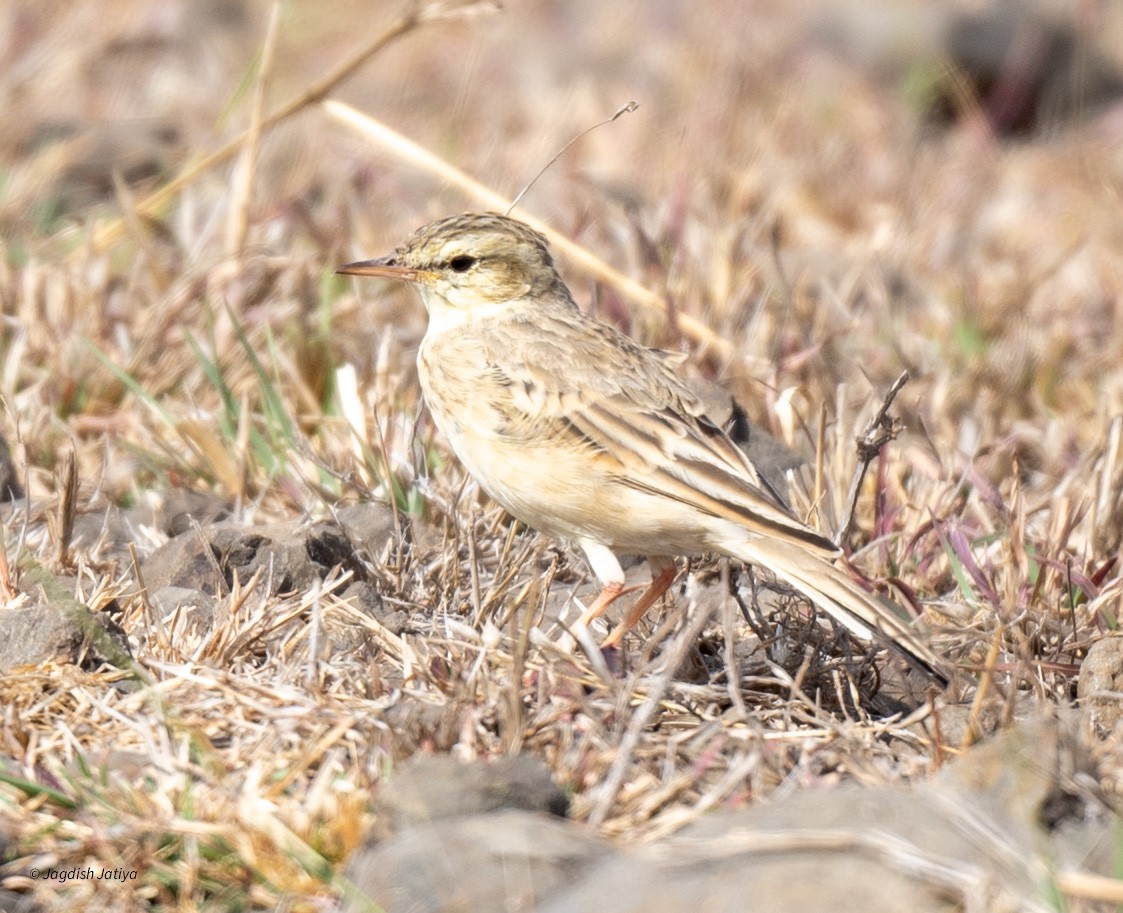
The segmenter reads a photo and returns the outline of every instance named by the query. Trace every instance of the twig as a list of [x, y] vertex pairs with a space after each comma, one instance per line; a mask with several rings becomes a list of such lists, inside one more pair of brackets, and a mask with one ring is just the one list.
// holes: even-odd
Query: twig
[[6, 604], [15, 598], [16, 591], [12, 583], [6, 552], [6, 546], [3, 539], [2, 532], [2, 527], [0, 527], [0, 602]]
[[722, 558], [720, 563], [722, 613], [725, 643], [724, 648], [724, 656], [726, 667], [727, 690], [738, 719], [745, 719], [748, 714], [745, 702], [741, 692], [740, 666], [737, 660], [735, 649], [735, 607], [738, 603], [734, 600], [729, 558]]
[[888, 414], [894, 399], [909, 379], [908, 371], [903, 371], [886, 393], [881, 407], [862, 433], [856, 440], [859, 461], [852, 478], [842, 523], [832, 540], [839, 546], [848, 534], [852, 525], [858, 497], [865, 475], [872, 460], [876, 458], [884, 446], [895, 439], [900, 429], [896, 422]]
[[705, 607], [697, 604], [694, 615], [689, 623], [672, 642], [664, 658], [664, 668], [655, 679], [646, 699], [633, 715], [627, 731], [621, 741], [616, 757], [598, 790], [599, 796], [589, 818], [590, 826], [599, 826], [605, 819], [617, 795], [645, 727], [659, 705], [672, 680], [712, 614], [714, 606], [711, 600]]
[[189, 514], [187, 519], [191, 529], [197, 538], [200, 553], [214, 574], [223, 597], [230, 595], [230, 586], [227, 582], [225, 573], [220, 565], [214, 549], [209, 538], [200, 523], [193, 515]]
[[1123, 880], [1117, 879], [1079, 870], [1064, 870], [1055, 873], [1055, 883], [1062, 893], [1070, 897], [1119, 904], [1123, 903]]
[[988, 650], [979, 684], [972, 702], [968, 719], [959, 747], [959, 751], [964, 751], [981, 738], [984, 733], [980, 719], [985, 702], [992, 684], [1007, 624], [1000, 619], [997, 625]]
[[67, 567], [70, 559], [69, 551], [72, 540], [78, 492], [78, 473], [75, 453], [71, 449], [65, 457], [58, 478], [62, 490], [55, 519], [54, 530], [57, 536], [56, 547], [56, 562], [59, 567]]
[[579, 140], [595, 129], [613, 122], [626, 113], [631, 113], [639, 107], [635, 101], [630, 101], [615, 112], [612, 116], [593, 125], [580, 132], [569, 141], [550, 159], [518, 193], [511, 202], [506, 212], [509, 216], [511, 211], [548, 168], [567, 150]]
[[[436, 8], [419, 10], [415, 3], [410, 5], [408, 11], [370, 42], [342, 61], [331, 71], [261, 121], [262, 134], [301, 110], [322, 100], [341, 83], [348, 79], [369, 60], [395, 41], [411, 32], [423, 23], [448, 18], [470, 11], [475, 7], [447, 10]], [[136, 214], [153, 218], [187, 185], [199, 175], [226, 161], [244, 147], [249, 131], [247, 130], [232, 139], [217, 150], [185, 169], [174, 180], [137, 203]], [[95, 251], [103, 250], [121, 237], [124, 231], [124, 222], [118, 218], [98, 228], [93, 234], [89, 246]]]
[[280, 0], [274, 0], [270, 13], [251, 105], [249, 126], [244, 135], [244, 143], [241, 155], [234, 171], [233, 190], [226, 229], [226, 254], [231, 257], [238, 257], [243, 250], [249, 226], [249, 212], [258, 162], [267, 82], [271, 74], [278, 31], [280, 12]]

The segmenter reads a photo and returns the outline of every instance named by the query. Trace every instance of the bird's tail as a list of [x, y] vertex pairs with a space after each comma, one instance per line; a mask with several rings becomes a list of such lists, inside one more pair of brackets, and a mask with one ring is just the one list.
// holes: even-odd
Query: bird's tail
[[738, 536], [739, 542], [724, 544], [723, 551], [743, 561], [767, 568], [804, 594], [841, 624], [865, 640], [876, 640], [895, 650], [914, 666], [945, 687], [949, 683], [950, 663], [935, 654], [914, 628], [878, 597], [862, 589], [840, 568], [829, 560], [786, 541], [761, 537], [747, 540]]

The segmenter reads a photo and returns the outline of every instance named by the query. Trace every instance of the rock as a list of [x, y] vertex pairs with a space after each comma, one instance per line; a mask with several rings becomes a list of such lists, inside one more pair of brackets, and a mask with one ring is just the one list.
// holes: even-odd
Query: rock
[[[388, 627], [382, 598], [377, 588], [370, 582], [363, 580], [353, 580], [345, 588], [338, 592], [339, 597], [346, 600], [354, 607], [366, 615], [377, 618]], [[396, 611], [390, 614], [408, 617], [404, 612]], [[400, 628], [392, 632], [400, 634]]]
[[702, 403], [707, 418], [727, 432], [730, 436], [748, 455], [769, 486], [786, 501], [789, 496], [788, 473], [805, 463], [801, 456], [781, 441], [751, 422], [742, 406], [723, 387], [705, 378], [692, 378], [689, 383], [692, 390]]
[[994, 705], [983, 706], [977, 713], [970, 703], [965, 704], [941, 704], [934, 715], [938, 720], [938, 730], [933, 718], [923, 720], [914, 727], [917, 731], [926, 733], [934, 739], [938, 737], [942, 745], [953, 747], [962, 745], [967, 735], [969, 727], [975, 727], [975, 738], [995, 733], [1002, 722], [1002, 708]]
[[[450, 913], [464, 911], [529, 911], [541, 909], [544, 900], [614, 854], [612, 848], [588, 829], [548, 815], [520, 810], [504, 810], [489, 814], [451, 819], [411, 827], [393, 839], [355, 854], [347, 868], [347, 876], [361, 894], [385, 910], [421, 913]], [[371, 907], [360, 898], [352, 898], [345, 910], [357, 913]], [[601, 904], [597, 910], [612, 909]]]
[[[362, 615], [375, 620], [391, 634], [399, 634], [408, 626], [409, 614], [400, 608], [388, 611], [377, 588], [373, 583], [363, 580], [353, 580], [345, 587], [335, 591], [335, 596], [355, 609]], [[368, 624], [356, 619], [349, 613], [338, 612], [324, 618], [324, 626], [332, 651], [345, 652], [359, 651], [369, 658], [374, 658], [378, 653], [377, 641], [372, 638]]]
[[[611, 910], [615, 913], [677, 913], [683, 909], [735, 913], [749, 908], [747, 898], [760, 898], [771, 913], [830, 910], [834, 913], [945, 913], [986, 899], [986, 909], [1023, 909], [1039, 901], [1041, 873], [1056, 871], [1058, 862], [1109, 877], [1113, 872], [1116, 816], [1093, 796], [1076, 794], [1073, 784], [1096, 782], [1086, 765], [1089, 754], [1072, 720], [1059, 716], [1016, 726], [965, 753], [929, 783], [915, 788], [846, 786], [797, 792], [744, 809], [711, 813], [671, 837], [637, 849], [615, 850], [583, 826], [550, 816], [556, 793], [543, 766], [517, 758], [495, 764], [458, 765], [448, 757], [411, 759], [383, 788], [382, 815], [400, 830], [356, 855], [348, 867], [348, 876], [370, 900], [385, 909], [425, 911], [504, 910], [574, 913]], [[349, 910], [365, 909], [354, 897]]]
[[111, 560], [127, 567], [132, 563], [128, 544], [138, 540], [140, 526], [152, 526], [152, 511], [143, 507], [131, 508], [125, 512], [112, 504], [96, 510], [89, 510], [77, 513], [74, 519], [70, 549], [83, 551], [101, 561]]
[[[817, 31], [824, 45], [897, 87], [908, 85], [907, 95], [937, 124], [952, 125], [969, 114], [984, 116], [997, 138], [1039, 136], [1101, 116], [1123, 97], [1123, 72], [1119, 65], [1109, 18], [1099, 11], [1086, 14], [1070, 4], [1038, 0], [1000, 0], [963, 4], [930, 2], [878, 5], [849, 0], [822, 5]], [[949, 68], [955, 73], [955, 81], [939, 75]], [[965, 109], [963, 98], [978, 102]]]
[[73, 662], [77, 660], [84, 637], [65, 611], [53, 605], [43, 604], [0, 611], [0, 670], [7, 671], [22, 665], [38, 665], [48, 661]]
[[342, 566], [362, 575], [349, 539], [338, 524], [322, 522], [303, 528], [296, 524], [279, 523], [250, 526], [239, 526], [225, 523], [181, 533], [153, 552], [143, 563], [145, 582], [151, 593], [169, 585], [223, 595], [233, 584], [235, 577], [244, 584], [259, 570], [270, 594], [301, 592], [310, 588], [316, 579], [322, 579], [335, 567]]
[[[528, 755], [464, 764], [447, 755], [415, 755], [397, 768], [381, 790], [377, 804], [380, 822], [371, 844], [357, 853], [347, 867], [348, 878], [371, 901], [386, 910], [532, 910], [548, 894], [558, 889], [611, 850], [587, 829], [561, 821], [568, 807], [567, 795], [554, 785], [546, 764]], [[367, 909], [355, 898], [351, 910]]]
[[932, 784], [942, 794], [955, 793], [970, 796], [970, 804], [978, 816], [1001, 823], [1008, 832], [1019, 831], [1026, 846], [1040, 847], [1046, 835], [1052, 836], [1049, 855], [1070, 865], [1105, 874], [1112, 874], [1115, 866], [1110, 828], [1118, 826], [1118, 820], [1097, 790], [1090, 787], [1100, 781], [1092, 748], [1086, 741], [1080, 716], [1062, 707], [1049, 716], [1037, 716], [1004, 729], [995, 736], [971, 748], [942, 769]]
[[1123, 700], [1119, 696], [1123, 689], [1123, 637], [1106, 637], [1091, 645], [1081, 666], [1078, 681], [1077, 694], [1087, 724], [1092, 732], [1100, 738], [1106, 738], [1115, 730], [1123, 713]]
[[[755, 908], [754, 897], [771, 913], [805, 913], [822, 909], [838, 913], [888, 913], [907, 909], [912, 913], [946, 913], [950, 908], [943, 887], [923, 877], [911, 876], [905, 867], [878, 856], [873, 829], [911, 829], [929, 810], [908, 801], [907, 792], [889, 789], [842, 788], [793, 794], [780, 803], [742, 811], [716, 814], [659, 845], [605, 859], [588, 877], [551, 896], [539, 913], [611, 910], [615, 913], [678, 913], [683, 910], [704, 910], [708, 913], [736, 913]], [[889, 834], [881, 840], [891, 845]]]
[[804, 913], [808, 910], [830, 910], [834, 913], [888, 913], [899, 910], [936, 913], [969, 905], [971, 897], [987, 896], [987, 909], [1020, 909], [1038, 899], [1038, 873], [1050, 870], [1052, 854], [1042, 813], [1058, 780], [1044, 760], [1058, 756], [1054, 722], [1040, 721], [1008, 731], [965, 754], [931, 784], [913, 788], [848, 786], [798, 792], [742, 810], [709, 815], [661, 843], [617, 856], [594, 870], [587, 879], [551, 896], [540, 913], [601, 910], [665, 913], [687, 909], [734, 913], [746, 909], [745, 897], [766, 898], [769, 913]]
[[765, 430], [751, 423], [744, 410], [737, 401], [733, 399], [730, 418], [727, 429], [732, 439], [745, 451], [762, 477], [785, 502], [789, 497], [789, 473], [804, 465], [805, 461], [802, 456]]
[[[0, 910], [4, 913], [38, 913], [44, 909], [29, 895], [23, 895], [8, 890], [0, 889]], [[9, 874], [17, 874], [15, 871]]]
[[[389, 745], [398, 752], [397, 757], [409, 756], [417, 745], [430, 750], [450, 751], [459, 738], [463, 706], [451, 701], [431, 702], [407, 697], [394, 703], [383, 712], [383, 718], [393, 736]], [[399, 687], [404, 683], [394, 674], [384, 677], [384, 684], [388, 687]], [[409, 746], [408, 750], [403, 752], [400, 746]]]
[[213, 622], [216, 602], [212, 596], [197, 589], [173, 586], [163, 586], [150, 595], [150, 602], [163, 619], [171, 620], [177, 612], [187, 625], [200, 625], [208, 629]]
[[1032, 825], [1037, 822], [1042, 804], [1054, 780], [1052, 765], [1057, 749], [1056, 726], [1037, 721], [1029, 724], [1011, 727], [972, 747], [943, 768], [936, 779], [936, 783], [983, 797], [997, 810], [1024, 825]]
[[195, 517], [204, 528], [228, 513], [228, 505], [215, 497], [173, 489], [165, 498], [164, 503], [155, 507], [143, 504], [124, 509], [111, 505], [80, 511], [74, 518], [71, 545], [73, 549], [86, 551], [100, 560], [114, 560], [127, 566], [131, 561], [129, 544], [144, 540], [144, 529], [153, 529], [175, 536], [193, 531], [191, 519]]
[[190, 530], [171, 539], [152, 552], [143, 562], [142, 569], [145, 585], [151, 594], [169, 586], [198, 591], [214, 595], [224, 594], [227, 586], [219, 564], [220, 553], [212, 546], [204, 531], [202, 537], [196, 530]]
[[164, 496], [163, 502], [154, 513], [154, 523], [169, 536], [175, 537], [192, 530], [196, 524], [205, 529], [230, 516], [230, 505], [227, 500], [214, 493], [187, 489], [172, 488]]
[[[751, 897], [767, 898], [769, 913], [801, 913], [823, 908], [842, 913], [884, 913], [905, 909], [919, 913], [942, 913], [954, 907], [957, 883], [963, 896], [984, 882], [991, 897], [1028, 901], [1033, 894], [1033, 868], [1041, 862], [1023, 832], [987, 818], [978, 829], [964, 826], [978, 817], [971, 800], [938, 794], [935, 790], [851, 787], [795, 793], [781, 801], [745, 810], [712, 814], [661, 843], [633, 851], [615, 851], [582, 826], [527, 811], [508, 810], [414, 824], [378, 846], [359, 852], [348, 867], [348, 878], [382, 908], [433, 911], [509, 909], [553, 913], [612, 910], [616, 913], [671, 913], [687, 909], [739, 913]], [[914, 864], [916, 860], [939, 860], [939, 871], [953, 874], [942, 880]], [[971, 878], [957, 881], [954, 873], [970, 870]]]
[[[1033, 0], [1002, 0], [974, 9], [961, 10], [951, 18], [945, 38], [946, 58], [954, 67], [998, 135], [1009, 137], [1072, 125], [1100, 113], [1123, 96], [1123, 74], [1113, 59], [1094, 46], [1093, 34], [1080, 31], [1078, 15], [1051, 14], [1047, 4]], [[949, 113], [961, 110], [963, 104], [948, 98], [940, 99]]]
[[[334, 598], [345, 600], [360, 612], [374, 618], [393, 633], [399, 633], [408, 622], [408, 614], [393, 607], [388, 613], [377, 585], [367, 577], [348, 534], [336, 522], [324, 521], [311, 524], [282, 523], [242, 526], [224, 523], [205, 528], [196, 527], [166, 542], [146, 558], [141, 569], [150, 600], [166, 619], [180, 607], [188, 609], [190, 624], [213, 625], [216, 601], [230, 593], [236, 579], [244, 585], [259, 574], [258, 589], [272, 595], [308, 592], [338, 567], [350, 571], [353, 577], [334, 591]], [[344, 610], [324, 618], [324, 657], [339, 652], [370, 654], [373, 648], [369, 628]]]
[[517, 809], [564, 816], [568, 809], [568, 796], [553, 783], [550, 771], [543, 762], [526, 754], [475, 763], [461, 763], [448, 755], [418, 755], [414, 756], [395, 770], [379, 794], [379, 808], [396, 830], [411, 825], [427, 823], [440, 819], [492, 812], [501, 809]]
[[314, 524], [302, 533], [304, 549], [308, 559], [319, 567], [321, 577], [335, 567], [349, 568], [357, 571], [354, 546], [345, 532], [337, 523], [322, 521]]
[[337, 508], [334, 513], [336, 521], [356, 548], [362, 548], [371, 554], [377, 554], [385, 541], [396, 529], [393, 509], [387, 504], [380, 502], [365, 502]]
[[103, 651], [96, 644], [88, 644], [83, 621], [77, 614], [85, 611], [90, 625], [94, 626], [97, 641], [103, 636], [112, 639], [119, 649], [127, 653], [127, 644], [119, 628], [112, 626], [99, 614], [92, 614], [77, 602], [73, 608], [47, 603], [0, 610], [0, 671], [8, 671], [23, 665], [39, 665], [48, 661], [76, 663], [88, 645], [94, 655], [101, 656]]
[[218, 556], [227, 587], [233, 586], [235, 577], [244, 585], [258, 572], [262, 572], [261, 580], [264, 591], [273, 594], [299, 592], [310, 588], [315, 580], [321, 576], [319, 568], [309, 559], [301, 533], [294, 524], [279, 523], [245, 527], [218, 525], [206, 531], [212, 547]]

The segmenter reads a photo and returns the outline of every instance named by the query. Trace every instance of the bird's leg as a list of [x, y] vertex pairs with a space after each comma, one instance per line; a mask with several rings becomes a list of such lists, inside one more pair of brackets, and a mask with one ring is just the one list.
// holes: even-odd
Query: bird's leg
[[589, 540], [581, 540], [578, 544], [582, 547], [593, 572], [602, 584], [602, 589], [597, 597], [582, 614], [577, 624], [585, 628], [625, 592], [624, 582], [625, 575], [614, 553], [605, 545]]
[[653, 604], [667, 592], [677, 575], [677, 567], [672, 559], [664, 557], [649, 557], [649, 563], [652, 573], [652, 578], [648, 587], [638, 598], [623, 621], [614, 628], [602, 644], [602, 649], [616, 647], [625, 634], [633, 627]]
[[577, 624], [586, 628], [594, 619], [598, 617], [615, 601], [625, 593], [625, 588], [623, 584], [614, 582], [605, 585], [596, 598], [586, 609], [578, 620]]

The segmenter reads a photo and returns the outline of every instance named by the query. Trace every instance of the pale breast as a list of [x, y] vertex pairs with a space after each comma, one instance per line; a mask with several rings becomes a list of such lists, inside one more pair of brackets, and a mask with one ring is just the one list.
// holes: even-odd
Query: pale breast
[[622, 551], [650, 555], [693, 555], [703, 551], [708, 518], [695, 507], [623, 484], [620, 465], [576, 434], [564, 418], [565, 403], [559, 398], [542, 398], [541, 390], [523, 387], [495, 368], [485, 342], [468, 333], [446, 333], [424, 339], [418, 357], [419, 375], [426, 402], [435, 421], [463, 465], [489, 495], [515, 517], [546, 534], [572, 539], [588, 537]]

